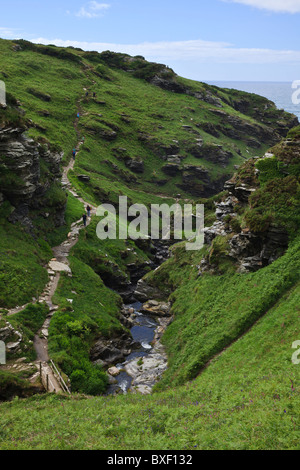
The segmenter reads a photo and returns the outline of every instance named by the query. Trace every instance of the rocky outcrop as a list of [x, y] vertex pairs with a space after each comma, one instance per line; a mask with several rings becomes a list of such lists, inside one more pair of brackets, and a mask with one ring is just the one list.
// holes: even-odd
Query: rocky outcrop
[[[288, 246], [288, 233], [284, 228], [271, 224], [267, 231], [260, 233], [251, 233], [250, 228], [240, 229], [240, 233], [235, 233], [235, 230], [228, 224], [227, 219], [236, 220], [237, 216], [236, 209], [239, 204], [246, 205], [251, 194], [256, 191], [257, 187], [250, 187], [247, 183], [235, 182], [234, 178], [225, 184], [225, 189], [229, 192], [229, 196], [223, 201], [216, 204], [216, 213], [217, 221], [210, 227], [204, 229], [206, 244], [212, 245], [214, 239], [218, 236], [227, 237], [229, 246], [228, 255], [236, 264], [238, 272], [244, 273], [257, 271], [263, 267], [272, 263], [285, 252]], [[200, 267], [200, 273], [209, 269], [209, 263], [205, 259]]]
[[180, 93], [181, 94], [186, 93], [187, 88], [177, 82], [173, 79], [168, 79], [161, 77], [163, 76], [155, 75], [150, 81], [150, 83], [163, 89], [169, 91], [176, 93]]
[[102, 365], [104, 367], [112, 366], [120, 362], [123, 362], [128, 355], [131, 354], [132, 350], [140, 347], [140, 344], [133, 341], [131, 336], [124, 332], [120, 335], [114, 338], [109, 339], [102, 337], [98, 339], [92, 348], [90, 352], [90, 358], [93, 363]]
[[[254, 148], [260, 148], [262, 143], [272, 145], [280, 141], [282, 137], [286, 136], [287, 132], [293, 127], [298, 125], [298, 121], [297, 117], [286, 113], [283, 121], [275, 123], [271, 120], [272, 115], [271, 108], [275, 108], [274, 102], [270, 104], [270, 108], [261, 109], [257, 108], [253, 110], [255, 115], [254, 117], [259, 123], [251, 123], [241, 117], [228, 114], [224, 110], [210, 109], [211, 112], [220, 118], [220, 124], [215, 125], [216, 132], [220, 132], [229, 137], [238, 140], [245, 140], [248, 146]], [[245, 106], [243, 105], [243, 101], [241, 101], [239, 106], [234, 108], [246, 115], [250, 113], [251, 103], [250, 101], [244, 102]], [[206, 131], [214, 135], [209, 128], [206, 127]], [[277, 109], [275, 112], [280, 113]]]
[[150, 315], [161, 317], [166, 317], [171, 316], [171, 303], [169, 302], [159, 302], [155, 300], [148, 300], [143, 306], [140, 311], [145, 314]]
[[0, 329], [0, 340], [5, 342], [4, 343], [6, 344], [6, 348], [7, 352], [15, 353], [19, 351], [23, 338], [22, 334], [19, 331], [15, 330], [9, 322], [5, 322], [5, 326], [1, 328]]
[[13, 202], [17, 202], [31, 199], [37, 189], [40, 177], [39, 156], [39, 152], [38, 147], [33, 140], [25, 137], [24, 134], [25, 129], [11, 128], [0, 129], [0, 147], [1, 163], [3, 174], [1, 181], [1, 189], [4, 195]]
[[214, 195], [223, 190], [224, 183], [228, 177], [228, 175], [224, 175], [219, 178], [213, 181], [208, 170], [200, 166], [188, 165], [183, 166], [182, 180], [182, 184], [178, 184], [177, 187], [197, 197], [209, 197]]
[[90, 125], [86, 125], [85, 127], [86, 131], [105, 140], [110, 142], [115, 140], [116, 139], [118, 135], [117, 131], [103, 127], [102, 127], [97, 124], [94, 125], [96, 126]]
[[[8, 126], [0, 128], [0, 177], [1, 193], [2, 202], [7, 199], [14, 208], [9, 220], [13, 223], [20, 222], [30, 232], [33, 227], [29, 212], [33, 209], [43, 211], [43, 206], [46, 202], [43, 198], [52, 185], [60, 180], [61, 174], [60, 166], [63, 155], [62, 151], [52, 148], [48, 142], [39, 143], [27, 137], [24, 133], [28, 127], [19, 127]], [[54, 215], [55, 221], [55, 225], [58, 226], [64, 223], [64, 217], [65, 201], [61, 205], [58, 201]], [[48, 177], [43, 177], [46, 170]]]
[[164, 296], [162, 292], [157, 288], [150, 286], [144, 279], [140, 279], [137, 284], [136, 289], [134, 292], [134, 297], [139, 300], [143, 302], [147, 301], [149, 299], [156, 299], [160, 300], [164, 298]]
[[176, 163], [167, 163], [167, 164], [163, 166], [162, 170], [166, 175], [171, 176], [175, 176], [180, 172], [181, 168], [180, 164]]
[[90, 177], [90, 176], [82, 174], [77, 176], [78, 180], [84, 183], [89, 183], [91, 178]]
[[136, 173], [144, 173], [144, 163], [141, 159], [137, 159], [128, 157], [126, 158], [125, 159], [125, 165], [132, 171]]
[[131, 361], [125, 365], [125, 371], [133, 378], [130, 391], [140, 393], [144, 395], [150, 394], [154, 385], [158, 382], [162, 375], [166, 371], [168, 363], [166, 355], [161, 344], [156, 344], [153, 349], [145, 358], [139, 359], [138, 358]]

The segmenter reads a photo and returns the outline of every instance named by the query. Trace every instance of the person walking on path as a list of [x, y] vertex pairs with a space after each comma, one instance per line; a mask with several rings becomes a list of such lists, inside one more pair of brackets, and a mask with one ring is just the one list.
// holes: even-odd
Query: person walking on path
[[83, 216], [83, 220], [84, 226], [85, 228], [87, 224], [87, 216], [84, 212]]
[[91, 208], [88, 204], [87, 209], [87, 215], [90, 219], [91, 215]]
[[76, 149], [73, 149], [72, 153], [73, 157], [74, 161], [75, 160], [76, 154]]

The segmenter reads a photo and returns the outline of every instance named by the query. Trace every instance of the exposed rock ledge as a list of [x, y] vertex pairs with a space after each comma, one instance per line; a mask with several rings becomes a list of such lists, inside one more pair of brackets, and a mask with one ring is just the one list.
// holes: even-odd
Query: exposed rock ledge
[[136, 298], [142, 302], [144, 302], [150, 299], [160, 300], [164, 298], [164, 296], [161, 291], [157, 288], [150, 286], [144, 279], [140, 279], [137, 284], [136, 291], [135, 289], [134, 295]]
[[[272, 224], [265, 233], [253, 233], [247, 228], [243, 229], [240, 233], [234, 234], [225, 222], [225, 218], [230, 215], [233, 219], [237, 216], [235, 209], [238, 204], [246, 204], [251, 195], [258, 188], [245, 184], [236, 184], [232, 179], [226, 183], [224, 188], [229, 192], [228, 198], [223, 202], [216, 204], [216, 211], [217, 221], [210, 227], [204, 228], [205, 236], [205, 243], [211, 245], [214, 239], [218, 236], [223, 236], [232, 235], [229, 241], [230, 250], [228, 254], [238, 265], [237, 271], [241, 273], [254, 272], [272, 263], [284, 253], [288, 246], [288, 232], [282, 227]], [[203, 260], [201, 264], [199, 274], [210, 269], [209, 264], [207, 260]]]

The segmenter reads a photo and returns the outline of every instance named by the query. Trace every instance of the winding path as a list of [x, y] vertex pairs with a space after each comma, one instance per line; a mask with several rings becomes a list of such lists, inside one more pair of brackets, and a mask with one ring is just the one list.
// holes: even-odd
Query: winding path
[[[71, 229], [66, 240], [62, 242], [59, 246], [53, 248], [53, 257], [48, 264], [47, 269], [49, 276], [49, 281], [38, 299], [30, 303], [46, 303], [49, 308], [49, 313], [42, 327], [34, 337], [34, 346], [37, 356], [35, 364], [40, 374], [43, 384], [48, 392], [61, 393], [64, 392], [57, 374], [53, 370], [50, 366], [50, 360], [48, 352], [48, 332], [51, 319], [58, 307], [52, 303], [52, 299], [57, 289], [62, 271], [72, 275], [68, 259], [70, 251], [78, 241], [80, 230], [84, 228], [83, 219], [80, 219], [71, 225]], [[89, 205], [91, 208], [91, 216], [96, 214], [96, 207], [79, 197], [69, 181], [68, 176], [69, 171], [74, 168], [75, 161], [72, 157], [69, 164], [63, 168], [63, 172], [61, 182], [63, 187], [67, 190], [85, 206]], [[76, 148], [77, 156], [83, 143], [78, 126], [79, 118], [77, 117], [75, 121], [74, 126], [78, 141]], [[22, 306], [18, 306], [8, 311], [7, 316], [13, 315], [25, 309], [28, 304]], [[80, 114], [82, 110], [80, 104], [83, 99], [79, 99], [78, 108]], [[88, 217], [86, 224], [88, 226], [92, 219]]]
[[[80, 230], [84, 228], [83, 219], [80, 219], [71, 225], [71, 229], [66, 240], [56, 247], [52, 249], [53, 253], [53, 257], [48, 266], [48, 272], [50, 280], [45, 290], [38, 299], [39, 303], [46, 303], [49, 308], [49, 313], [41, 329], [34, 338], [34, 347], [37, 355], [36, 364], [40, 369], [43, 382], [45, 381], [44, 377], [48, 377], [46, 386], [49, 392], [53, 392], [58, 393], [63, 391], [57, 376], [49, 365], [48, 344], [48, 332], [51, 319], [58, 307], [52, 303], [52, 299], [56, 291], [60, 278], [61, 273], [65, 272], [72, 275], [68, 259], [70, 251], [78, 242]], [[75, 160], [72, 158], [67, 166], [63, 168], [62, 181], [62, 185], [85, 206], [88, 204], [81, 198], [72, 187], [68, 177], [68, 172], [74, 168]], [[76, 147], [77, 155], [83, 142], [81, 139], [77, 126], [78, 122], [78, 117], [74, 125], [78, 138], [78, 142]], [[91, 208], [91, 216], [96, 214], [96, 209], [93, 205], [89, 204]], [[92, 219], [88, 216], [86, 224], [88, 226]]]

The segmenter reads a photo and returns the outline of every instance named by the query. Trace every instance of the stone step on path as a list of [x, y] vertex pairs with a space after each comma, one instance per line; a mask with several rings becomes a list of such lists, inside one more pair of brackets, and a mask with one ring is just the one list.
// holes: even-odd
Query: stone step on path
[[[70, 277], [72, 274], [68, 259], [69, 253], [71, 249], [78, 241], [80, 230], [85, 227], [81, 219], [72, 224], [70, 233], [68, 235], [68, 239], [63, 242], [57, 247], [53, 248], [53, 257], [47, 265], [48, 274], [50, 279], [41, 295], [36, 299], [32, 298], [32, 303], [45, 303], [49, 306], [50, 312], [41, 328], [34, 338], [34, 347], [37, 354], [36, 367], [40, 371], [33, 375], [36, 377], [41, 373], [43, 383], [49, 392], [59, 393], [63, 391], [51, 368], [48, 363], [49, 359], [48, 350], [48, 338], [51, 319], [58, 307], [52, 304], [52, 299], [58, 285], [61, 273], [67, 273]], [[87, 204], [76, 192], [68, 178], [68, 172], [74, 168], [75, 160], [71, 159], [68, 165], [64, 167], [61, 182], [62, 186], [70, 192], [75, 197], [86, 206]], [[18, 313], [26, 308], [29, 304], [14, 307], [8, 311], [8, 316]], [[80, 139], [75, 147], [78, 153], [81, 146], [85, 143]], [[96, 214], [96, 208], [91, 204], [89, 204], [92, 210], [91, 215]], [[79, 138], [79, 132], [77, 128], [77, 120], [75, 124], [75, 129]], [[87, 225], [91, 223], [91, 218], [87, 218]]]
[[[78, 241], [80, 232], [84, 227], [82, 219], [71, 224], [71, 229], [66, 240], [52, 250], [54, 257], [48, 264], [48, 273], [51, 279], [40, 299], [47, 303], [51, 307], [50, 312], [42, 327], [34, 339], [34, 344], [37, 354], [37, 358], [36, 365], [42, 369], [42, 376], [49, 376], [48, 386], [50, 387], [48, 391], [57, 393], [63, 391], [59, 383], [55, 377], [51, 368], [48, 364], [49, 359], [48, 350], [48, 344], [49, 328], [51, 319], [58, 307], [52, 304], [52, 298], [57, 288], [61, 273], [66, 273], [72, 277], [72, 272], [69, 264], [68, 257], [71, 249]], [[67, 167], [64, 168], [62, 182], [76, 198], [86, 205], [86, 202], [78, 196], [75, 190], [71, 189], [71, 184], [68, 178], [68, 172], [74, 168], [75, 161], [72, 159]], [[96, 209], [90, 204], [92, 210], [92, 214], [96, 214]], [[91, 223], [91, 218], [87, 218], [87, 226]], [[83, 142], [80, 142], [76, 148], [79, 149]]]

